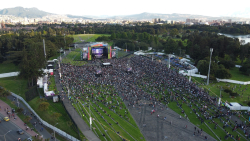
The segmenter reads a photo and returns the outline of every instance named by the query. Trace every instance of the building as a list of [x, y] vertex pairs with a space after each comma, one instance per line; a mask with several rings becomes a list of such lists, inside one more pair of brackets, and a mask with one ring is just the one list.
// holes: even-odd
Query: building
[[190, 19], [186, 19], [186, 23], [190, 23], [192, 21]]

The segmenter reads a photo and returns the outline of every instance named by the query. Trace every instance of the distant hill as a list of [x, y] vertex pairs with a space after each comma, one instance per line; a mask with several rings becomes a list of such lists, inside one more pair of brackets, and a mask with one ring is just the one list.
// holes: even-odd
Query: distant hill
[[46, 16], [52, 13], [45, 12], [40, 10], [36, 8], [27, 8], [19, 7], [15, 7], [13, 8], [8, 8], [0, 10], [0, 15], [12, 15], [18, 17], [36, 18], [40, 18], [44, 16]]
[[213, 17], [201, 15], [182, 14], [176, 13], [170, 14], [166, 14], [150, 13], [145, 12], [140, 14], [128, 15], [116, 16], [108, 17], [108, 19], [126, 20], [150, 20], [150, 21], [155, 18], [159, 18], [164, 20], [168, 20], [185, 21], [187, 18], [194, 19], [196, 18], [202, 20], [210, 20], [223, 19], [228, 20], [226, 19], [239, 20], [250, 20], [250, 18], [234, 17], [229, 16], [221, 17]]
[[71, 15], [67, 15], [67, 17], [72, 18], [78, 18], [87, 19], [91, 19], [93, 18], [89, 18], [84, 16], [79, 16]]

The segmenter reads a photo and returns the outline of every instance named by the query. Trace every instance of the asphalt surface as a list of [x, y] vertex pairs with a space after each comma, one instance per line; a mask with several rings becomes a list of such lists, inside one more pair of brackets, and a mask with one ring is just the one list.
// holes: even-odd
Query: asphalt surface
[[[26, 132], [22, 135], [19, 135], [17, 132], [18, 129], [21, 129], [11, 121], [7, 121], [7, 122], [3, 120], [3, 116], [4, 117], [1, 113], [0, 116], [2, 122], [0, 124], [0, 141], [5, 141], [6, 138], [6, 141], [15, 141], [19, 138], [21, 138], [21, 140], [24, 140], [30, 137]], [[5, 140], [4, 138], [4, 134], [6, 134], [5, 136]], [[11, 132], [8, 132], [9, 131]]]
[[[24, 109], [24, 112], [26, 112], [26, 115], [30, 115], [33, 118], [30, 120], [30, 124], [31, 122], [33, 126], [28, 128], [33, 128], [37, 130], [41, 138], [42, 135], [42, 138], [46, 139], [50, 139], [50, 141], [54, 141], [55, 140], [50, 138], [53, 136], [53, 133], [50, 133], [43, 127], [44, 126], [39, 124], [39, 120], [34, 117], [34, 113], [32, 116], [31, 115], [32, 112], [25, 106], [24, 105], [22, 102], [19, 102], [19, 107]], [[15, 97], [11, 96], [6, 97], [11, 100], [13, 100], [13, 98]], [[18, 100], [15, 100], [15, 105], [18, 106], [17, 102], [16, 101]], [[37, 123], [35, 127], [34, 122], [38, 122]], [[43, 128], [43, 131], [41, 131], [41, 128]]]

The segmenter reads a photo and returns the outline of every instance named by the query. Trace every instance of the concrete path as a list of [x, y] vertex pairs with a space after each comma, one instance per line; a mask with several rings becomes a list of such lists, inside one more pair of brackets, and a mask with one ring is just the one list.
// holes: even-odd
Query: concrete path
[[17, 76], [18, 76], [19, 72], [12, 72], [8, 73], [4, 73], [0, 74], [0, 78], [10, 77]]
[[[93, 131], [91, 131], [89, 127], [84, 121], [82, 118], [77, 112], [72, 105], [67, 97], [65, 97], [63, 101], [63, 105], [64, 104], [66, 109], [71, 116], [73, 120], [77, 125], [79, 129], [84, 135], [88, 140], [93, 141], [100, 141], [100, 139], [95, 135]], [[59, 74], [60, 73], [56, 72], [55, 78], [57, 90], [60, 92], [60, 95], [62, 91], [62, 87], [59, 82]]]

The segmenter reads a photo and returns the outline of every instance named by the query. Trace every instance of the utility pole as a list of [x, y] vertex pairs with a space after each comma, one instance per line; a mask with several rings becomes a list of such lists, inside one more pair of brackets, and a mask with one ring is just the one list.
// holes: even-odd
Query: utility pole
[[211, 58], [213, 50], [213, 48], [210, 48], [210, 60], [208, 74], [207, 81], [207, 85], [209, 85], [209, 80], [210, 70], [211, 62]]
[[169, 64], [168, 65], [169, 70], [170, 68], [170, 55], [169, 53], [168, 58]]
[[65, 44], [64, 49], [64, 55], [65, 53], [65, 49], [66, 43], [65, 36], [65, 32], [64, 34], [64, 40]]

